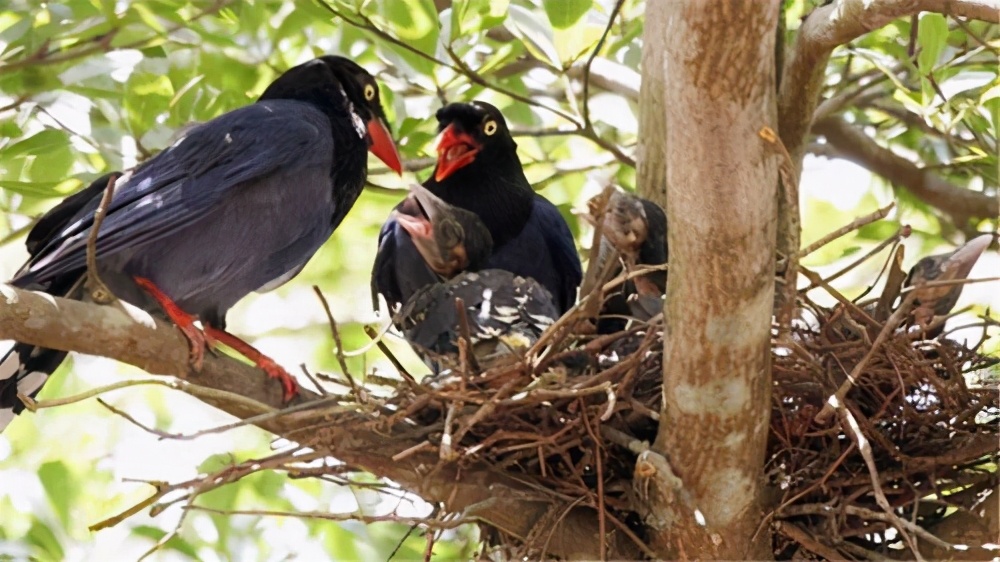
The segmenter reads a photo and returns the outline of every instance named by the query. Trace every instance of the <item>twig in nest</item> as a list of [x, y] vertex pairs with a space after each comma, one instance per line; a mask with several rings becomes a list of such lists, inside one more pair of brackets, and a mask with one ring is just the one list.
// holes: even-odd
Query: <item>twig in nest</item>
[[318, 519], [334, 521], [358, 521], [368, 524], [372, 523], [391, 522], [417, 526], [432, 529], [438, 529], [442, 530], [453, 529], [465, 524], [476, 522], [462, 518], [457, 518], [449, 520], [432, 520], [425, 518], [390, 515], [366, 515], [357, 512], [347, 513], [333, 513], [309, 511], [300, 512], [269, 510], [224, 510], [195, 505], [186, 505], [185, 510], [200, 511], [222, 515], [246, 515], [284, 517], [307, 519]]
[[458, 408], [458, 403], [453, 401], [448, 404], [448, 406], [444, 422], [444, 428], [439, 449], [439, 456], [442, 461], [451, 461], [456, 459], [457, 455], [453, 447], [453, 436], [452, 429], [454, 425], [454, 421], [455, 413]]
[[606, 512], [604, 492], [604, 484], [601, 440], [591, 427], [585, 403], [582, 399], [578, 401], [585, 428], [593, 443], [595, 464], [596, 465], [597, 481], [596, 501], [598, 510], [598, 517], [600, 540], [600, 561], [605, 562], [607, 553]]
[[807, 550], [828, 560], [839, 560], [845, 557], [836, 550], [820, 542], [811, 535], [801, 528], [794, 524], [786, 521], [778, 522], [778, 531], [785, 536]]
[[92, 224], [86, 247], [87, 279], [85, 285], [93, 301], [98, 304], [106, 305], [116, 301], [115, 296], [100, 278], [96, 261], [96, 245], [101, 225], [106, 215], [114, 194], [115, 183], [119, 176], [111, 175], [94, 215]]
[[882, 294], [877, 302], [875, 310], [875, 317], [876, 321], [883, 322], [889, 317], [891, 308], [899, 294], [905, 280], [906, 274], [902, 269], [902, 265], [906, 248], [902, 245], [898, 245], [888, 265], [889, 269], [885, 287]]
[[[570, 309], [545, 330], [524, 356], [527, 363], [533, 365], [533, 369], [537, 372], [541, 367], [547, 364], [547, 359], [565, 339], [569, 331], [580, 317], [588, 301], [592, 298], [594, 293], [581, 298], [571, 309]], [[637, 267], [631, 271], [622, 273], [603, 285], [600, 289], [602, 295], [630, 280], [653, 272], [666, 270], [669, 264], [660, 264], [662, 265]], [[546, 347], [551, 347], [546, 354], [539, 356]]]
[[828, 234], [801, 250], [800, 257], [804, 257], [818, 250], [826, 245], [851, 232], [886, 217], [891, 210], [895, 207], [895, 202], [891, 202], [890, 204], [867, 215], [859, 217], [850, 223]]
[[[896, 243], [901, 239], [909, 236], [911, 229], [908, 225], [904, 225], [891, 237], [881, 242], [867, 253], [849, 264], [840, 270], [825, 278], [825, 283], [830, 283], [847, 273], [862, 263], [892, 244]], [[811, 284], [800, 291], [803, 294], [822, 285], [811, 279]]]
[[599, 275], [602, 264], [600, 260], [600, 252], [603, 239], [603, 232], [604, 220], [608, 204], [615, 188], [609, 184], [601, 193], [588, 201], [588, 212], [584, 217], [587, 221], [592, 223], [594, 229], [591, 244], [588, 255], [588, 267], [580, 288], [580, 295], [585, 296], [590, 294], [595, 288], [598, 282], [604, 283], [603, 279], [599, 279]]
[[463, 299], [456, 297], [454, 304], [458, 321], [460, 338], [459, 337], [458, 346], [462, 371], [462, 389], [464, 390], [466, 381], [472, 372], [477, 372], [480, 370], [474, 354], [471, 349], [472, 345], [471, 329], [466, 314], [466, 307]]
[[865, 311], [830, 285], [828, 279], [823, 279], [816, 273], [804, 267], [800, 268], [804, 276], [806, 276], [815, 287], [821, 287], [851, 311], [855, 315], [861, 318], [867, 324], [872, 327], [877, 328], [882, 326], [877, 322]]
[[429, 448], [433, 448], [433, 445], [427, 441], [423, 441], [392, 456], [392, 461], [397, 462], [423, 450]]
[[392, 364], [399, 374], [412, 390], [420, 390], [420, 386], [411, 374], [406, 370], [395, 356], [381, 340], [380, 334], [370, 326], [364, 326], [364, 331], [372, 340], [383, 354]]
[[318, 394], [325, 396], [329, 395], [329, 392], [319, 382], [315, 376], [309, 371], [304, 363], [300, 364], [300, 368], [304, 375], [314, 386]]
[[[905, 530], [919, 527], [902, 519], [896, 514], [885, 495], [881, 485], [878, 470], [872, 454], [870, 443], [862, 433], [857, 421], [853, 415], [844, 405], [840, 404], [837, 409], [841, 416], [843, 426], [850, 429], [849, 434], [860, 452], [868, 470], [876, 503], [881, 507], [891, 523], [896, 527], [898, 532], [904, 539], [918, 562], [924, 562], [917, 546], [913, 539]], [[950, 549], [950, 545], [933, 537], [944, 546]]]
[[910, 311], [916, 292], [911, 292], [904, 299], [900, 306], [889, 318], [869, 350], [862, 359], [854, 368], [838, 389], [835, 394], [829, 397], [823, 408], [814, 419], [818, 424], [825, 424], [833, 413], [835, 408], [841, 408], [848, 392], [862, 374], [866, 366], [883, 344], [901, 323], [904, 318]]
[[327, 317], [330, 327], [335, 346], [335, 354], [344, 376], [347, 380], [354, 395], [359, 401], [364, 402], [366, 398], [364, 394], [360, 392], [357, 384], [349, 371], [343, 352], [343, 347], [337, 323], [332, 313], [331, 309], [327, 300], [318, 286], [314, 285], [313, 289], [320, 301]]

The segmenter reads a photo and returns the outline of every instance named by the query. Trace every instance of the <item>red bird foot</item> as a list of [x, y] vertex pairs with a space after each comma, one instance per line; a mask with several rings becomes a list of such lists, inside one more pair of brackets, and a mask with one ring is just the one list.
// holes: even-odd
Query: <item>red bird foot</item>
[[238, 352], [251, 361], [260, 368], [270, 377], [279, 380], [283, 389], [283, 398], [286, 403], [298, 395], [299, 387], [294, 378], [289, 372], [251, 345], [239, 338], [225, 331], [206, 325], [205, 330], [206, 337], [223, 344]]
[[189, 356], [189, 362], [195, 370], [200, 371], [203, 364], [204, 352], [207, 346], [213, 348], [216, 343], [211, 337], [196, 326], [197, 317], [183, 311], [149, 279], [143, 277], [135, 276], [133, 278], [137, 285], [149, 294], [160, 306], [168, 317], [177, 327], [188, 340], [190, 345]]
[[197, 371], [202, 367], [205, 348], [215, 349], [220, 342], [240, 353], [264, 371], [268, 376], [280, 380], [283, 390], [283, 398], [286, 403], [298, 394], [298, 385], [292, 375], [274, 361], [249, 344], [228, 332], [206, 325], [203, 331], [193, 324], [198, 318], [183, 311], [149, 279], [137, 276], [133, 278], [138, 286], [147, 292], [154, 299], [190, 342], [190, 362]]

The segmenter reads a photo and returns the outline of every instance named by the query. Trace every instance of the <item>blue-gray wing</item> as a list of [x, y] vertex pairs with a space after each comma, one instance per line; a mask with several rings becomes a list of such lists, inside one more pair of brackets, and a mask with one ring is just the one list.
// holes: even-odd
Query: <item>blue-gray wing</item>
[[[312, 105], [288, 100], [273, 100], [254, 104], [228, 113], [193, 128], [180, 140], [118, 181], [112, 202], [101, 226], [96, 248], [98, 255], [106, 257], [127, 249], [150, 243], [190, 226], [213, 210], [222, 199], [245, 184], [276, 174], [287, 174], [299, 167], [313, 164], [318, 159], [309, 157], [311, 152], [332, 153], [332, 139], [328, 118]], [[87, 242], [100, 195], [91, 200], [35, 257], [31, 264], [18, 277], [40, 282], [85, 266]]]

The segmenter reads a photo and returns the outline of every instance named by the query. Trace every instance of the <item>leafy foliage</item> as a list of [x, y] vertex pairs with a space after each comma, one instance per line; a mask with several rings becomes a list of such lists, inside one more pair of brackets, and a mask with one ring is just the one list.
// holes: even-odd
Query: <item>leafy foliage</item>
[[[0, 242], [0, 271], [8, 278], [24, 257], [20, 238], [35, 216], [106, 171], [128, 168], [167, 146], [182, 128], [250, 103], [284, 69], [325, 52], [349, 55], [377, 75], [400, 151], [412, 174], [397, 179], [373, 160], [368, 190], [332, 239], [293, 282], [271, 294], [250, 298], [230, 313], [230, 325], [287, 366], [304, 362], [314, 371], [341, 373], [327, 321], [309, 286], [321, 286], [336, 314], [345, 350], [362, 350], [344, 359], [352, 374], [394, 369], [371, 344], [362, 327], [379, 319], [371, 310], [368, 279], [378, 228], [410, 180], [425, 178], [433, 164], [434, 112], [444, 100], [486, 99], [499, 106], [510, 122], [530, 181], [561, 209], [580, 240], [589, 239], [571, 209], [611, 180], [635, 190], [634, 152], [638, 125], [636, 98], [644, 19], [641, 0], [625, 0], [612, 22], [616, 3], [602, 0], [303, 0], [293, 3], [276, 0], [63, 0], [41, 4], [31, 0], [13, 0], [0, 9]], [[178, 481], [269, 453], [267, 435], [247, 428], [180, 442], [162, 441], [89, 401], [27, 416], [15, 423], [0, 439], [0, 554], [47, 560], [103, 555], [137, 558], [160, 540], [169, 559], [275, 559], [293, 555], [347, 559], [387, 559], [400, 541], [399, 558], [420, 558], [426, 538], [398, 523], [358, 524], [191, 511], [182, 522], [179, 508], [167, 507], [155, 518], [142, 512], [111, 529], [91, 534], [86, 528], [135, 504], [149, 495], [150, 486], [123, 479]], [[1000, 35], [996, 27], [925, 14], [915, 21], [899, 21], [837, 51], [827, 70], [827, 100], [845, 98], [834, 110], [892, 149], [960, 187], [996, 194], [1000, 88], [995, 55]], [[290, 478], [282, 473], [262, 472], [201, 495], [196, 504], [214, 510], [280, 510], [386, 513], [396, 505], [358, 484]], [[155, 391], [129, 390], [110, 395], [110, 403], [163, 432], [188, 433], [230, 422], [186, 397]], [[804, 208], [805, 240], [813, 239], [890, 197], [886, 184], [840, 208], [825, 200], [810, 200]], [[112, 362], [82, 358], [64, 366], [41, 396], [66, 396], [122, 377]], [[957, 225], [925, 202], [897, 188], [905, 222], [916, 222], [932, 246]], [[844, 239], [812, 257], [824, 263], [869, 247], [898, 223], [886, 221]], [[473, 530], [445, 531], [435, 547], [435, 560], [468, 559], [476, 544]], [[784, 8], [789, 45], [802, 16], [815, 7], [808, 0], [789, 0]], [[389, 348], [419, 373], [419, 364], [399, 340], [388, 338]], [[825, 155], [830, 149], [817, 142], [811, 151]]]

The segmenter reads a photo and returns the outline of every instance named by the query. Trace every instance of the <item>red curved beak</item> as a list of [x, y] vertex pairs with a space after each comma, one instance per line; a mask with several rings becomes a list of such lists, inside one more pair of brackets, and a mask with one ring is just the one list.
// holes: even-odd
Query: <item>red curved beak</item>
[[472, 136], [463, 132], [457, 132], [453, 124], [449, 124], [444, 130], [437, 147], [438, 161], [435, 173], [435, 180], [440, 182], [459, 169], [471, 163], [475, 158], [481, 146]]
[[385, 123], [379, 118], [372, 118], [367, 125], [368, 133], [372, 141], [369, 150], [392, 170], [401, 176], [402, 170], [402, 164], [395, 144]]

